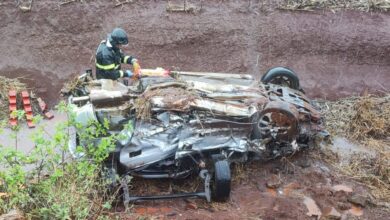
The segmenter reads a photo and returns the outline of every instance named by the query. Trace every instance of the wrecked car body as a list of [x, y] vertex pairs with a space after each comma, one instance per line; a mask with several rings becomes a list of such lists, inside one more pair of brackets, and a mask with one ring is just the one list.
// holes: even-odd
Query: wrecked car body
[[[120, 82], [109, 80], [87, 80], [85, 76], [81, 79], [86, 81], [83, 92], [69, 97], [69, 102], [75, 106], [76, 119], [86, 125], [88, 120], [102, 123], [107, 119], [110, 123], [110, 132], [124, 134], [122, 139], [117, 141], [115, 150], [109, 158], [111, 175], [136, 176], [144, 178], [184, 178], [197, 173], [204, 181], [205, 190], [201, 192], [168, 195], [142, 196], [130, 196], [126, 188], [124, 198], [125, 203], [140, 200], [191, 197], [201, 197], [208, 200], [227, 201], [230, 193], [230, 163], [243, 162], [255, 159], [266, 160], [288, 155], [312, 145], [319, 138], [326, 136], [322, 123], [322, 119], [312, 102], [305, 95], [295, 74], [289, 69], [278, 67], [270, 70], [258, 82], [250, 75], [236, 74], [171, 71], [168, 77], [158, 73], [166, 70], [143, 70], [143, 73], [151, 72], [153, 76], [141, 78], [135, 86], [127, 86]], [[73, 155], [78, 156], [76, 152], [77, 142], [77, 130], [69, 146]], [[126, 129], [125, 125], [131, 123], [132, 130]], [[124, 182], [121, 187], [127, 188]]]

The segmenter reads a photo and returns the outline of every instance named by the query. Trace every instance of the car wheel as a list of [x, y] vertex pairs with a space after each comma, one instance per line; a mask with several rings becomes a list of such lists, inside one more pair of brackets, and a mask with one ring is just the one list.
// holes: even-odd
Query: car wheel
[[292, 70], [282, 67], [277, 67], [269, 69], [262, 77], [260, 81], [266, 84], [270, 83], [282, 86], [286, 86], [292, 89], [299, 90], [301, 90], [298, 76]]
[[253, 124], [252, 139], [267, 139], [279, 141], [285, 141], [289, 142], [297, 137], [298, 133], [298, 112], [295, 106], [288, 104], [290, 103], [279, 101], [274, 101], [269, 103], [268, 103], [266, 107], [252, 119]]
[[230, 195], [231, 187], [231, 173], [229, 164], [227, 160], [219, 160], [214, 163], [214, 171], [213, 192], [213, 200], [216, 201], [223, 202], [227, 201]]

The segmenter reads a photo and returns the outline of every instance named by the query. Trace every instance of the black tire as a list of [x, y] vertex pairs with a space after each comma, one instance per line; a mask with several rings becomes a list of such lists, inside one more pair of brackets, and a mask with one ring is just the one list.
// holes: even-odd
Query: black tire
[[225, 202], [229, 199], [231, 188], [231, 173], [229, 164], [227, 160], [219, 160], [214, 163], [214, 174], [213, 191], [212, 193], [214, 202], [215, 201], [221, 202]]
[[261, 81], [266, 84], [271, 83], [279, 85], [283, 85], [285, 84], [281, 84], [279, 79], [281, 78], [286, 79], [283, 81], [286, 81], [288, 85], [285, 85], [292, 89], [299, 90], [301, 90], [299, 79], [295, 72], [287, 68], [283, 67], [276, 67], [270, 69], [262, 76]]

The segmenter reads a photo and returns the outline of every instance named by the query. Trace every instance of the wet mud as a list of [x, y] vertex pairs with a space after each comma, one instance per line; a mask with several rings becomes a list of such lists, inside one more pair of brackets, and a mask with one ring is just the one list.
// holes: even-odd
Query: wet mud
[[[361, 195], [367, 193], [367, 189], [354, 181], [341, 177], [327, 164], [315, 159], [313, 152], [302, 152], [292, 157], [271, 161], [266, 163], [254, 162], [244, 165], [244, 169], [237, 170], [238, 166], [234, 171], [231, 196], [227, 203], [208, 203], [202, 200], [187, 199], [147, 202], [139, 202], [133, 205], [130, 209], [131, 214], [122, 214], [125, 219], [153, 218], [164, 219], [386, 219], [388, 212], [371, 206], [363, 207], [350, 202], [349, 198], [354, 195]], [[193, 190], [197, 183], [195, 179], [188, 179], [184, 182], [166, 181], [152, 181], [135, 179], [131, 193], [136, 194], [145, 194], [156, 193], [165, 194], [180, 189], [184, 191]], [[278, 184], [272, 184], [274, 176], [278, 178]], [[202, 190], [203, 185], [199, 184], [195, 189]], [[123, 211], [123, 207], [118, 206], [116, 211]]]
[[[381, 94], [390, 91], [390, 14], [371, 12], [342, 11], [334, 13], [330, 11], [292, 12], [277, 10], [274, 1], [186, 1], [194, 4], [197, 9], [195, 13], [174, 13], [166, 11], [167, 1], [139, 1], [114, 8], [115, 1], [82, 1], [59, 6], [58, 1], [41, 0], [35, 1], [31, 11], [25, 13], [16, 8], [14, 0], [3, 0], [0, 9], [0, 74], [11, 78], [19, 77], [51, 105], [58, 103], [59, 92], [64, 82], [94, 66], [94, 53], [99, 42], [115, 27], [120, 26], [129, 32], [129, 45], [124, 51], [139, 58], [142, 66], [148, 68], [160, 67], [190, 71], [249, 73], [258, 78], [268, 69], [275, 66], [286, 66], [297, 72], [308, 97], [332, 99], [369, 92]], [[367, 189], [352, 181], [339, 176], [325, 163], [303, 153], [286, 160], [277, 160], [264, 164], [254, 163], [248, 164], [245, 172], [237, 174], [233, 182], [231, 199], [227, 204], [209, 203], [199, 200], [175, 200], [137, 203], [130, 209], [131, 214], [123, 212], [123, 207], [117, 207], [122, 219], [134, 219], [146, 217], [168, 219], [316, 219], [320, 216], [310, 216], [306, 213], [320, 213], [322, 217], [336, 210], [345, 219], [386, 219], [387, 213], [377, 209], [356, 206], [346, 200], [352, 194], [364, 193]], [[281, 179], [279, 186], [272, 188], [267, 187], [267, 181], [274, 175]], [[160, 186], [170, 186], [170, 181], [163, 184], [154, 184], [155, 190], [150, 192], [165, 192]], [[150, 185], [145, 181], [145, 188]], [[178, 3], [183, 1], [170, 1]]]
[[[115, 2], [86, 1], [72, 3], [60, 6], [58, 2], [45, 0], [34, 2], [31, 12], [22, 12], [15, 5], [15, 1], [7, 0], [1, 5], [0, 22], [0, 36], [3, 43], [0, 44], [0, 74], [12, 77], [24, 76], [31, 87], [36, 87], [40, 94], [51, 104], [55, 103], [64, 81], [94, 66], [94, 52], [99, 42], [116, 26], [123, 27], [129, 34], [129, 44], [125, 51], [138, 57], [143, 67], [153, 68], [160, 67], [193, 71], [205, 71], [249, 73], [259, 78], [269, 68], [280, 65], [290, 67], [298, 73], [302, 84], [309, 96], [331, 99], [352, 95], [358, 95], [367, 90], [374, 93], [388, 92], [390, 85], [390, 59], [388, 55], [390, 51], [390, 18], [389, 14], [342, 11], [334, 13], [330, 11], [292, 12], [277, 10], [274, 1], [186, 1], [196, 8], [195, 13], [166, 12], [167, 1], [139, 1], [119, 7], [114, 7]], [[182, 3], [182, 1], [171, 1], [171, 3]]]

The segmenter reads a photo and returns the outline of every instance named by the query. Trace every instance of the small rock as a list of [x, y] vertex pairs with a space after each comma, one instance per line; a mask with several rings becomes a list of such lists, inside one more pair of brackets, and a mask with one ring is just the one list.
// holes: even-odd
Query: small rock
[[348, 210], [347, 213], [353, 216], [358, 216], [358, 217], [363, 215], [364, 213], [363, 208], [359, 207], [361, 206], [356, 205], [352, 205], [351, 209]]
[[196, 204], [192, 202], [190, 202], [186, 204], [186, 209], [193, 209], [194, 210], [198, 208]]
[[210, 207], [206, 209], [208, 210], [208, 211], [212, 213], [213, 213], [217, 211], [214, 207]]
[[307, 168], [311, 166], [310, 161], [306, 158], [302, 158], [304, 159], [299, 160], [297, 163], [298, 166], [302, 168]]
[[177, 212], [172, 212], [165, 215], [168, 217], [172, 217], [177, 215]]
[[338, 191], [343, 191], [349, 193], [349, 192], [353, 192], [353, 189], [352, 188], [345, 185], [339, 184], [341, 185], [334, 185], [332, 188], [333, 190], [337, 192]]
[[348, 201], [354, 204], [358, 205], [362, 207], [365, 207], [369, 201], [370, 200], [369, 195], [355, 194], [353, 195], [352, 196], [348, 198]]
[[268, 180], [266, 183], [266, 186], [270, 188], [274, 188], [274, 189], [279, 187], [281, 184], [281, 178], [280, 180], [279, 176], [275, 175], [272, 175]]
[[274, 174], [277, 174], [281, 172], [282, 168], [279, 166], [275, 166], [271, 168], [270, 172]]
[[308, 210], [308, 212], [306, 214], [309, 216], [317, 216], [317, 218], [320, 218], [322, 213], [321, 211], [314, 200], [312, 198], [308, 197], [304, 197], [304, 201], [303, 201], [306, 206]]
[[19, 211], [14, 209], [12, 210], [6, 214], [4, 214], [0, 216], [0, 220], [22, 220], [26, 219], [24, 218], [22, 213]]
[[325, 208], [323, 212], [323, 219], [332, 220], [337, 220], [341, 219], [341, 214], [333, 207], [327, 207], [329, 208]]
[[337, 204], [337, 208], [341, 210], [349, 210], [351, 208], [351, 204], [350, 203], [338, 202]]

